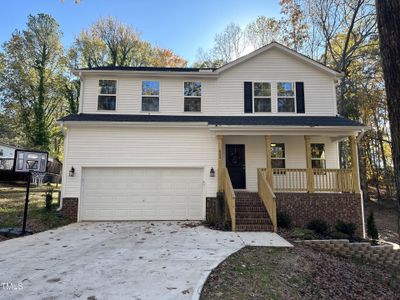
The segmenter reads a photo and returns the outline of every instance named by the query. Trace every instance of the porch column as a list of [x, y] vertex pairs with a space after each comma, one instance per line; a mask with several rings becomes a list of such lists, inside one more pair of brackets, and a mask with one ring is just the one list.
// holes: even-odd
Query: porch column
[[271, 187], [272, 189], [273, 187], [273, 176], [271, 158], [271, 148], [272, 138], [270, 135], [266, 135], [265, 138], [266, 157], [266, 178]]
[[223, 136], [219, 135], [217, 136], [218, 148], [218, 188], [218, 192], [223, 192], [223, 163], [222, 159], [223, 143]]
[[359, 170], [358, 163], [357, 143], [355, 136], [349, 136], [350, 145], [351, 149], [351, 155], [352, 171], [353, 191], [355, 193], [360, 193], [359, 176], [358, 168]]
[[304, 136], [306, 151], [306, 165], [307, 171], [306, 169], [307, 185], [307, 190], [309, 193], [313, 193], [314, 191], [314, 176], [312, 168], [311, 151], [311, 149], [310, 136]]

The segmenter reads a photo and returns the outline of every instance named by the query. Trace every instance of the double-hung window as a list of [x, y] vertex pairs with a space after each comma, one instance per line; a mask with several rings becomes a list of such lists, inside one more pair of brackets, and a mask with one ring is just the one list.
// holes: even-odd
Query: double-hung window
[[278, 102], [277, 104], [278, 108], [278, 112], [295, 112], [295, 94], [294, 83], [292, 82], [278, 82], [277, 84]]
[[184, 82], [184, 111], [187, 112], [201, 112], [201, 82]]
[[98, 95], [98, 110], [116, 110], [116, 99], [117, 81], [115, 80], [99, 80]]
[[254, 112], [271, 112], [271, 83], [267, 82], [254, 82], [253, 91], [254, 89], [253, 98], [254, 108]]
[[271, 167], [274, 168], [286, 168], [285, 155], [285, 144], [283, 143], [271, 143]]
[[324, 144], [311, 144], [311, 156], [312, 168], [323, 169], [327, 168], [326, 167], [325, 149]]
[[142, 111], [149, 112], [154, 111], [158, 113], [159, 109], [160, 84], [159, 81], [142, 81]]

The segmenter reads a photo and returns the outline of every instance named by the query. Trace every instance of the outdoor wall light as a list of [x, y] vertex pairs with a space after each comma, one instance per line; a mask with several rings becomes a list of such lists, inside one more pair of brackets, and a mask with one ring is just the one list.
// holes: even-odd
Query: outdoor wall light
[[74, 177], [75, 173], [75, 171], [74, 167], [71, 167], [70, 171], [69, 172], [69, 177]]
[[215, 177], [215, 171], [212, 167], [210, 170], [210, 177]]

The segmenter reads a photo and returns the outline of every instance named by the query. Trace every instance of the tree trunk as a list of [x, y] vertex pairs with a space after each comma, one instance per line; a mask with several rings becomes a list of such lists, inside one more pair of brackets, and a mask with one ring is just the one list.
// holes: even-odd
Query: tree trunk
[[400, 233], [400, 88], [400, 13], [400, 0], [376, 0], [377, 17], [380, 40], [380, 47], [382, 58], [384, 76], [387, 99], [388, 112], [391, 132], [392, 144], [392, 153], [395, 175], [395, 180], [397, 193], [398, 211], [398, 232]]
[[391, 197], [389, 181], [391, 179], [388, 170], [388, 166], [386, 157], [385, 152], [383, 138], [383, 131], [380, 126], [376, 112], [374, 112], [373, 117], [374, 122], [376, 129], [377, 139], [378, 145], [379, 143], [380, 156], [382, 160], [383, 168], [383, 185], [384, 183], [386, 189], [385, 194], [385, 198], [389, 199], [390, 201]]

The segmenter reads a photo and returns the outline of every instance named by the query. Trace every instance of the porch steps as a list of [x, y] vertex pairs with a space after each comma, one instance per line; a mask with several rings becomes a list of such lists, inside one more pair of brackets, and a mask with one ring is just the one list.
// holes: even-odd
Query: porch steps
[[266, 209], [262, 201], [259, 197], [257, 192], [251, 192], [235, 191], [236, 199], [236, 227], [237, 231], [273, 231], [273, 226], [270, 219]]

